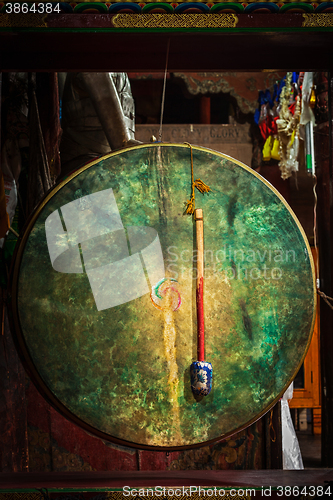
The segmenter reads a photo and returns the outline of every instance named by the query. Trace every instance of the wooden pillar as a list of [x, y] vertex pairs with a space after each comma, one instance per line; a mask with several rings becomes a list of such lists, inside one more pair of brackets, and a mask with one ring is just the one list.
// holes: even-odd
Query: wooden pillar
[[1, 140], [1, 111], [2, 95], [2, 74], [0, 71], [0, 150], [1, 148], [1, 143], [2, 145]]
[[[332, 183], [332, 161], [333, 155], [332, 118], [333, 114], [332, 102], [333, 82], [332, 75], [328, 74], [326, 91], [324, 74], [321, 72], [321, 80], [317, 85], [317, 99], [324, 108], [326, 103], [327, 110], [326, 117], [323, 108], [320, 114], [315, 136], [316, 150], [316, 173], [318, 181], [317, 189], [318, 197], [318, 208], [317, 212], [320, 272], [320, 289], [326, 294], [332, 297], [333, 291], [333, 271], [332, 267], [333, 251], [333, 206]], [[333, 467], [333, 365], [332, 361], [333, 355], [333, 310], [326, 304], [324, 300], [320, 299], [320, 323], [322, 400], [322, 467]]]
[[281, 409], [281, 404], [279, 400], [276, 405], [263, 417], [264, 425], [264, 452], [263, 467], [267, 469], [283, 469], [282, 444], [282, 432]]
[[205, 96], [201, 96], [200, 103], [200, 123], [203, 124], [210, 124], [211, 122], [211, 101], [210, 97]]
[[[1, 335], [0, 333], [0, 433], [1, 437], [0, 456], [0, 472], [28, 472], [28, 451], [27, 428], [25, 391], [25, 372], [17, 354], [9, 326], [6, 307], [7, 298], [6, 287], [2, 282], [0, 289]], [[2, 75], [0, 72], [0, 153], [1, 151], [1, 117]], [[1, 247], [0, 252], [0, 262], [1, 260], [0, 272], [4, 273], [3, 250]]]

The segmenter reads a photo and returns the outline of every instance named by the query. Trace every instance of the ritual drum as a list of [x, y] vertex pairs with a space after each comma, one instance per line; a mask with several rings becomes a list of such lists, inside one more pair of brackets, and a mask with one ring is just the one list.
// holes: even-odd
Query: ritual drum
[[[211, 443], [244, 428], [265, 414], [280, 398], [301, 366], [311, 339], [316, 308], [314, 269], [310, 249], [299, 222], [283, 198], [266, 180], [243, 164], [223, 154], [197, 146], [155, 143], [130, 148], [109, 154], [81, 168], [54, 188], [37, 208], [19, 242], [11, 285], [12, 315], [20, 351], [32, 377], [44, 396], [65, 416], [86, 430], [104, 439], [132, 447], [171, 450]], [[212, 387], [209, 395], [198, 397], [191, 391], [190, 366], [197, 358], [197, 308], [196, 283], [198, 258], [194, 217], [184, 213], [185, 205], [194, 193], [196, 207], [202, 209], [204, 266], [203, 310], [205, 334], [205, 361], [213, 367]], [[212, 189], [208, 192], [192, 191], [192, 166], [194, 179], [199, 178]]]

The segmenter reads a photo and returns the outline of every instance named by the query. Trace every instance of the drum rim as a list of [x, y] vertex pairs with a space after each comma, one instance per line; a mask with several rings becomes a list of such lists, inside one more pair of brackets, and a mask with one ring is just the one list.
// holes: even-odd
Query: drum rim
[[78, 175], [102, 161], [126, 152], [145, 148], [177, 147], [189, 150], [189, 144], [160, 142], [142, 144], [117, 150], [93, 160], [72, 173], [47, 192], [30, 216], [23, 229], [17, 242], [12, 262], [8, 287], [8, 306], [10, 326], [19, 355], [26, 371], [40, 393], [61, 415], [87, 432], [101, 439], [118, 445], [136, 449], [171, 452], [192, 449], [215, 444], [245, 429], [256, 422], [272, 409], [282, 396], [296, 376], [303, 363], [311, 343], [316, 319], [317, 307], [316, 275], [314, 262], [310, 246], [304, 230], [292, 209], [276, 188], [257, 172], [240, 161], [218, 151], [208, 148], [191, 144], [192, 149], [211, 153], [231, 161], [244, 169], [256, 177], [268, 187], [280, 200], [288, 210], [301, 234], [306, 246], [311, 267], [313, 286], [313, 305], [312, 322], [309, 331], [307, 344], [302, 357], [293, 375], [275, 399], [256, 416], [238, 428], [210, 440], [194, 444], [173, 446], [159, 446], [136, 443], [118, 438], [106, 433], [87, 423], [69, 410], [54, 394], [40, 375], [31, 356], [22, 331], [17, 300], [18, 296], [18, 283], [20, 268], [25, 247], [32, 229], [40, 213], [53, 196]]

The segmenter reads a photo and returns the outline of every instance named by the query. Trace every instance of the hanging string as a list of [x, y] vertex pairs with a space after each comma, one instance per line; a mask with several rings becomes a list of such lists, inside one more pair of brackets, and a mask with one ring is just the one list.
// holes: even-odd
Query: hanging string
[[19, 234], [11, 227], [9, 227], [9, 231], [17, 237], [15, 238], [19, 238]]
[[195, 188], [197, 188], [199, 192], [204, 193], [211, 191], [211, 188], [207, 185], [200, 179], [196, 179], [194, 182], [193, 158], [193, 155], [192, 146], [190, 143], [184, 142], [184, 144], [189, 146], [190, 147], [191, 157], [191, 181], [192, 191], [190, 200], [188, 200], [184, 203], [185, 207], [185, 211], [184, 213], [188, 215], [192, 215], [194, 213], [195, 207]]
[[[195, 207], [195, 188], [197, 188], [201, 193], [205, 193], [211, 190], [209, 186], [204, 183], [201, 179], [196, 179], [194, 182], [193, 165], [193, 157], [192, 146], [188, 143], [183, 143], [190, 146], [191, 154], [191, 177], [192, 191], [191, 198], [185, 202], [185, 213], [191, 215], [194, 213]], [[162, 130], [164, 110], [165, 98], [166, 83], [168, 66], [169, 53], [170, 45], [170, 37], [168, 40], [166, 58], [163, 87], [162, 95], [161, 110], [160, 121], [160, 125], [158, 137], [158, 142], [162, 142]]]
[[[333, 309], [333, 298], [332, 298], [328, 296], [318, 288], [317, 291], [317, 292], [323, 299], [330, 308]], [[332, 303], [332, 304], [329, 302], [330, 300]]]
[[316, 263], [315, 263], [317, 278], [318, 276], [317, 283], [317, 293], [333, 311], [333, 299], [320, 290], [319, 284], [319, 257], [317, 245], [317, 210], [318, 198], [316, 190], [317, 184], [317, 179], [316, 175], [313, 175], [314, 181], [313, 190], [315, 203], [314, 201], [314, 225], [313, 229], [314, 237], [314, 244], [316, 256]]
[[170, 37], [168, 40], [166, 58], [163, 87], [162, 95], [161, 110], [160, 121], [160, 125], [158, 139], [159, 142], [162, 142], [162, 128], [164, 109], [165, 97], [166, 81], [167, 75], [168, 61], [169, 55], [170, 41]]
[[185, 209], [185, 214], [186, 214], [190, 215], [194, 213], [195, 207], [195, 185], [194, 180], [193, 161], [193, 157], [192, 146], [188, 143], [183, 143], [190, 146], [191, 156], [191, 181], [192, 191], [191, 198], [185, 202], [184, 201]]

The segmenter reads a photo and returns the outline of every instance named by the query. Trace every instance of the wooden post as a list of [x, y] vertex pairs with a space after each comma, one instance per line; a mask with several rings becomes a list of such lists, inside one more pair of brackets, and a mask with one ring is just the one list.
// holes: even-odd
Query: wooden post
[[[332, 130], [333, 101], [332, 97], [333, 89], [333, 80], [332, 75], [328, 73], [328, 93], [322, 103], [327, 109], [327, 115], [322, 113], [315, 132], [316, 150], [316, 173], [318, 181], [317, 189], [318, 197], [318, 208], [317, 212], [320, 268], [320, 289], [330, 297], [333, 293], [333, 271], [332, 267], [333, 251], [333, 198], [331, 186], [332, 180], [333, 139]], [[332, 362], [333, 350], [333, 310], [320, 298], [320, 329], [321, 363], [322, 399], [322, 467], [333, 467], [333, 388], [333, 366]], [[320, 103], [322, 97], [318, 93], [318, 102]], [[323, 95], [326, 89], [323, 88]]]
[[263, 461], [265, 469], [283, 469], [282, 444], [282, 433], [281, 410], [281, 404], [279, 400], [276, 405], [263, 417], [264, 425], [264, 434], [265, 452], [264, 450], [265, 457]]
[[211, 100], [209, 96], [201, 96], [200, 103], [200, 123], [203, 124], [210, 124], [211, 120]]

